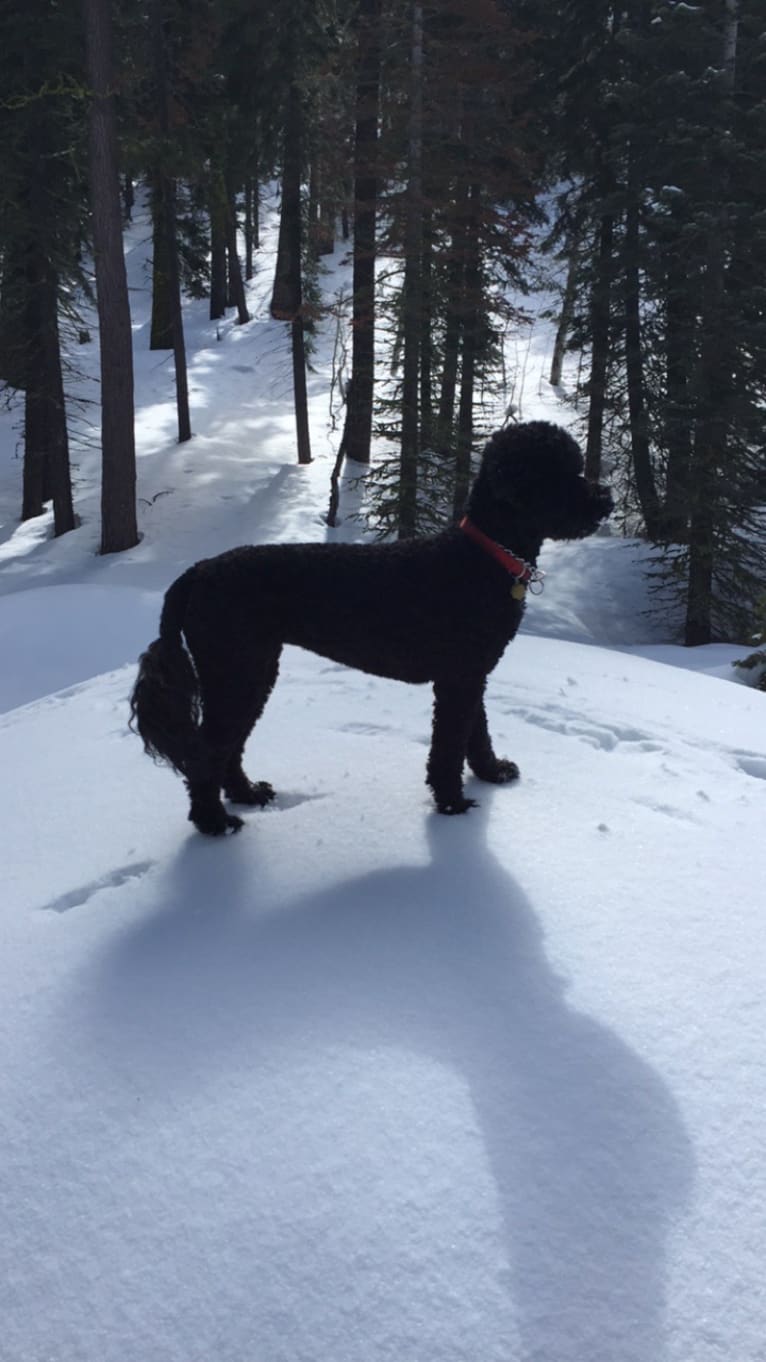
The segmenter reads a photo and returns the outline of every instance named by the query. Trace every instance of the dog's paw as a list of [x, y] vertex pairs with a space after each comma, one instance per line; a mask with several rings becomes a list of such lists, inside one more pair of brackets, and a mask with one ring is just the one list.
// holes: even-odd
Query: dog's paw
[[502, 784], [509, 783], [518, 779], [520, 775], [520, 771], [518, 766], [514, 761], [499, 758], [492, 772], [484, 778], [491, 783]]
[[236, 833], [244, 826], [244, 820], [235, 815], [224, 812], [219, 816], [203, 818], [195, 817], [190, 813], [189, 817], [199, 832], [206, 836], [218, 837]]
[[275, 792], [271, 784], [265, 781], [251, 782], [246, 777], [225, 787], [224, 792], [227, 798], [233, 803], [257, 807], [263, 807], [276, 798]]
[[479, 805], [476, 800], [462, 796], [458, 798], [447, 801], [437, 801], [437, 809], [439, 813], [447, 815], [456, 815], [465, 813], [470, 809]]

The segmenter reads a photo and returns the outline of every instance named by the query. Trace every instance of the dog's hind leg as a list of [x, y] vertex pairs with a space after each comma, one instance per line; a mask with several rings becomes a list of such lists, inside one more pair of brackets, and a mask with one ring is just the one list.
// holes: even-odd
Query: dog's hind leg
[[280, 648], [268, 661], [260, 664], [258, 677], [253, 684], [247, 718], [241, 730], [234, 748], [227, 763], [223, 778], [223, 791], [227, 798], [235, 803], [252, 806], [264, 806], [276, 796], [271, 785], [265, 781], [252, 782], [246, 774], [242, 764], [244, 748], [251, 731], [262, 713], [277, 678], [280, 652]]
[[446, 814], [460, 814], [475, 806], [476, 801], [466, 797], [463, 791], [462, 774], [469, 742], [483, 690], [484, 678], [435, 681], [432, 740], [427, 767], [427, 783], [431, 787], [438, 810]]
[[482, 699], [476, 711], [468, 742], [466, 755], [469, 766], [478, 779], [490, 783], [499, 784], [508, 783], [518, 778], [520, 773], [515, 762], [499, 758], [495, 754], [489, 732], [486, 711]]

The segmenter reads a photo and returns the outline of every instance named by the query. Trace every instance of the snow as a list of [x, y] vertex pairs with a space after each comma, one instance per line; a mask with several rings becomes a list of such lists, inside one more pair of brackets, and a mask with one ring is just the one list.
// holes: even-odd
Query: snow
[[[256, 321], [217, 340], [200, 304], [187, 307], [196, 440], [173, 445], [172, 371], [145, 349], [144, 227], [130, 236], [138, 373], [142, 543], [130, 553], [99, 559], [95, 452], [77, 451], [79, 530], [53, 542], [43, 521], [15, 527], [19, 477], [12, 415], [4, 418], [0, 488], [1, 805], [0, 1222], [1, 1356], [12, 1362], [465, 1362], [764, 1362], [766, 1232], [763, 873], [757, 854], [766, 810], [763, 695], [730, 681], [735, 648], [681, 650], [647, 609], [640, 546], [611, 536], [545, 548], [546, 588], [489, 684], [488, 709], [498, 749], [522, 766], [518, 787], [469, 786], [481, 806], [458, 820], [432, 814], [423, 781], [430, 708], [428, 691], [362, 676], [293, 649], [249, 751], [252, 775], [273, 780], [279, 796], [235, 837], [211, 843], [191, 831], [181, 782], [147, 760], [126, 722], [135, 655], [153, 637], [163, 589], [187, 562], [236, 542], [331, 537], [322, 522], [337, 435], [328, 439], [326, 348], [318, 347], [311, 384], [315, 464], [294, 466], [286, 332], [267, 318], [269, 257], [251, 290]], [[525, 417], [569, 415], [542, 382], [542, 322], [525, 359]]]

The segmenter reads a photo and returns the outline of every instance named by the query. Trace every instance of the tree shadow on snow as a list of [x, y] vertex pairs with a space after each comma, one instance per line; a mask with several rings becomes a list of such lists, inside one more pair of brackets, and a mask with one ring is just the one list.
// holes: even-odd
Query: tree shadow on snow
[[[428, 825], [430, 864], [378, 871], [267, 911], [271, 886], [252, 880], [254, 857], [239, 838], [216, 846], [191, 838], [179, 854], [163, 909], [113, 941], [97, 967], [94, 1006], [100, 1043], [130, 1051], [148, 1084], [201, 1083], [226, 1067], [227, 1055], [251, 1063], [256, 1084], [259, 1066], [292, 1054], [321, 1068], [327, 1054], [340, 1044], [369, 1053], [389, 1048], [422, 1054], [460, 1074], [470, 1091], [500, 1207], [521, 1358], [569, 1362], [661, 1362], [664, 1357], [665, 1239], [691, 1191], [694, 1157], [673, 1098], [655, 1072], [606, 1027], [568, 1005], [563, 982], [546, 959], [541, 929], [531, 905], [485, 844], [486, 810], [459, 821], [432, 817]], [[268, 814], [257, 835], [268, 836]]]

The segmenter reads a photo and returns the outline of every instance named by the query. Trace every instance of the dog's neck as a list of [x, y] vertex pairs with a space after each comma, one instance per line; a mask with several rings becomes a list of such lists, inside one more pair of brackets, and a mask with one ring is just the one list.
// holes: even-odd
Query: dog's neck
[[512, 550], [483, 532], [468, 516], [464, 516], [459, 525], [460, 530], [470, 539], [477, 544], [520, 584], [527, 585], [537, 573], [534, 564], [515, 555]]
[[534, 530], [522, 515], [514, 516], [512, 509], [506, 505], [499, 507], [497, 503], [482, 495], [477, 481], [467, 503], [466, 517], [488, 538], [509, 551], [515, 557], [535, 566], [542, 546], [542, 536], [535, 535]]

